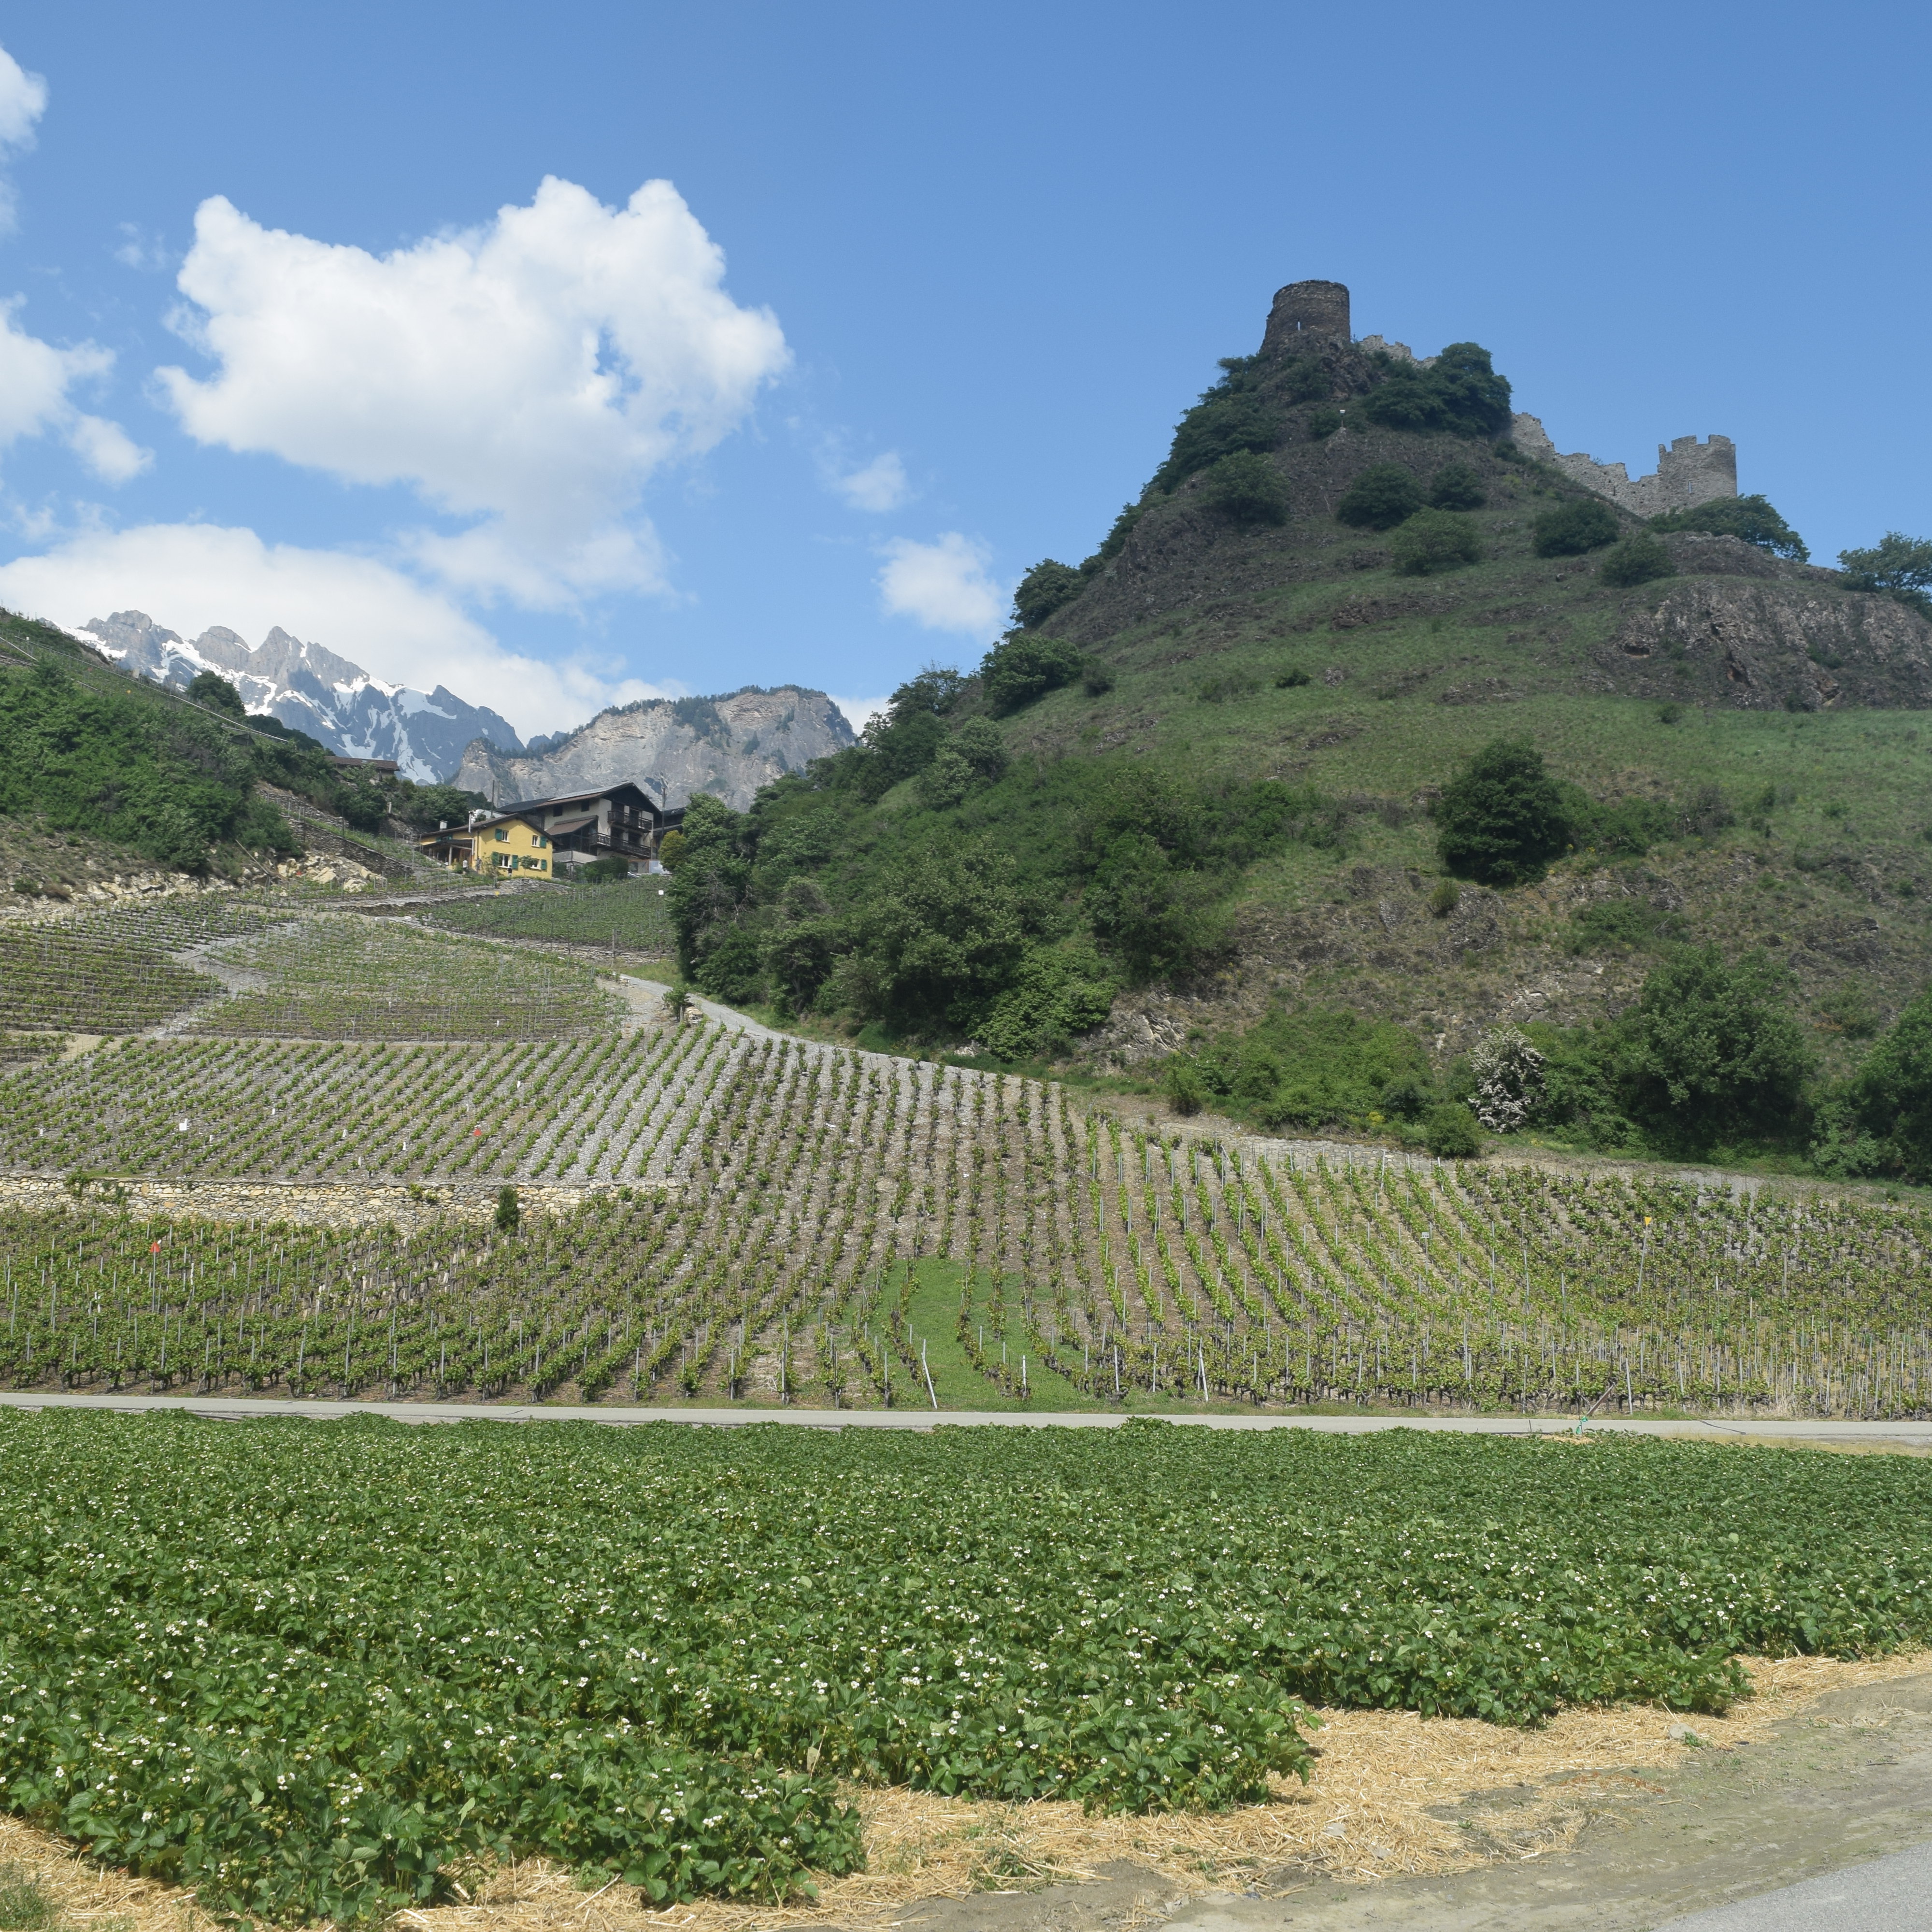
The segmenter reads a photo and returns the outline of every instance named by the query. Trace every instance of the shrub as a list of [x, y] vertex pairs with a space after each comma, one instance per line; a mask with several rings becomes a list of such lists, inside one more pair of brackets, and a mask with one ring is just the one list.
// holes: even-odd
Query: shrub
[[1222, 922], [1214, 910], [1219, 893], [1214, 880], [1184, 866], [1176, 866], [1156, 839], [1145, 832], [1130, 832], [1114, 838], [1085, 892], [1082, 904], [1096, 938], [1136, 983], [1188, 971], [1203, 962], [1220, 944]]
[[1344, 418], [1341, 412], [1333, 406], [1325, 406], [1311, 412], [1306, 423], [1307, 433], [1311, 440], [1320, 442], [1333, 435], [1343, 426]]
[[238, 690], [232, 682], [212, 670], [205, 670], [197, 674], [186, 688], [186, 696], [192, 701], [223, 712], [238, 719], [246, 718], [245, 707]]
[[1082, 676], [1082, 686], [1087, 696], [1098, 698], [1110, 692], [1114, 688], [1115, 677], [1111, 668], [1098, 658], [1089, 658]]
[[1480, 1038], [1471, 1056], [1471, 1068], [1475, 1082], [1474, 1112], [1481, 1124], [1495, 1133], [1509, 1133], [1523, 1126], [1541, 1098], [1545, 1058], [1519, 1028], [1506, 1026], [1488, 1030]]
[[751, 929], [742, 926], [731, 926], [715, 937], [695, 966], [694, 976], [700, 990], [712, 998], [729, 1004], [740, 1004], [756, 1001], [764, 989], [764, 962], [759, 938]]
[[1476, 1120], [1466, 1106], [1456, 1102], [1444, 1102], [1430, 1108], [1425, 1122], [1425, 1143], [1430, 1152], [1439, 1159], [1464, 1160], [1478, 1157], [1482, 1152], [1482, 1139]]
[[1547, 557], [1581, 555], [1616, 541], [1621, 526], [1610, 506], [1595, 498], [1582, 497], [1570, 500], [1537, 516], [1533, 523], [1533, 548], [1537, 556]]
[[1867, 1130], [1887, 1141], [1908, 1178], [1921, 1183], [1932, 1179], [1932, 988], [1927, 988], [1904, 1007], [1894, 1025], [1868, 1053], [1852, 1085], [1857, 1113]]
[[1794, 1124], [1811, 1058], [1804, 1035], [1786, 1007], [1786, 976], [1760, 955], [1728, 967], [1715, 946], [1686, 949], [1647, 976], [1635, 1009], [1621, 1025], [1624, 1049], [1619, 1065], [1628, 1112], [1660, 1147], [1700, 1152], [1721, 1140], [1783, 1136]]
[[1430, 1078], [1427, 1060], [1415, 1037], [1390, 1021], [1365, 1018], [1346, 1009], [1310, 1007], [1272, 1012], [1240, 1034], [1220, 1038], [1201, 1054], [1198, 1066], [1210, 1092], [1247, 1104], [1264, 1126], [1274, 1130], [1338, 1124], [1362, 1126], [1374, 1112], [1394, 1110], [1388, 1095], [1409, 1082], [1426, 1088]]
[[1305, 686], [1311, 682], [1310, 674], [1304, 668], [1298, 666], [1289, 666], [1278, 673], [1274, 682], [1276, 688], [1289, 688]]
[[1392, 363], [1384, 378], [1360, 406], [1367, 419], [1384, 428], [1415, 431], [1443, 431], [1473, 436], [1494, 436], [1508, 430], [1510, 423], [1510, 385], [1493, 370], [1490, 352], [1473, 342], [1448, 345], [1427, 368], [1415, 364]]
[[667, 872], [675, 873], [687, 850], [688, 841], [682, 830], [674, 829], [665, 835], [659, 842], [657, 856]]
[[621, 857], [614, 856], [596, 860], [578, 870], [574, 876], [580, 881], [586, 883], [602, 883], [624, 880], [628, 878], [628, 862]]
[[1546, 770], [1540, 754], [1528, 741], [1498, 740], [1483, 748], [1447, 785], [1436, 809], [1438, 853], [1447, 870], [1462, 877], [1508, 886], [1540, 876], [1550, 860], [1564, 851], [1571, 839], [1569, 814], [1562, 792]]
[[1432, 916], [1439, 919], [1446, 917], [1459, 906], [1460, 895], [1460, 886], [1454, 880], [1445, 879], [1438, 882], [1430, 895], [1428, 905]]
[[1623, 953], [1679, 940], [1684, 937], [1683, 922], [1678, 916], [1642, 899], [1632, 898], [1600, 902], [1586, 907], [1574, 917], [1568, 947], [1571, 954]]
[[1468, 511], [1482, 507], [1487, 499], [1479, 475], [1471, 465], [1459, 460], [1448, 463], [1437, 471], [1430, 484], [1429, 504], [1439, 510]]
[[1076, 646], [1061, 641], [1018, 633], [1010, 633], [983, 658], [980, 672], [983, 695], [996, 716], [1012, 712], [1080, 676], [1084, 668], [1084, 656]]
[[1477, 530], [1469, 518], [1444, 510], [1423, 508], [1406, 519], [1394, 532], [1390, 547], [1397, 570], [1403, 574], [1423, 575], [1478, 562], [1483, 554]]
[[1748, 496], [1719, 499], [1685, 509], [1664, 513], [1650, 519], [1650, 528], [1660, 531], [1694, 531], [1732, 536], [1768, 551], [1800, 562], [1808, 560], [1808, 548], [1762, 494]]
[[1263, 452], [1273, 448], [1281, 439], [1285, 425], [1280, 403], [1258, 392], [1259, 358], [1223, 358], [1224, 377], [1184, 414], [1175, 431], [1169, 454], [1153, 479], [1155, 488], [1169, 493], [1187, 477], [1236, 452]]
[[1162, 1074], [1162, 1090], [1175, 1114], [1190, 1118], [1200, 1113], [1206, 1101], [1206, 1088], [1198, 1070], [1190, 1061], [1178, 1058], [1170, 1060]]
[[1104, 1023], [1111, 1011], [1115, 988], [1113, 979], [1091, 948], [1070, 944], [1030, 948], [1022, 957], [1010, 986], [996, 998], [973, 1029], [976, 1040], [988, 1052], [1004, 1060], [1017, 1061], [1054, 1058], [1067, 1051], [1076, 1038]]
[[1037, 626], [1079, 595], [1085, 582], [1079, 570], [1050, 558], [1034, 565], [1022, 578], [1013, 595], [1013, 614], [1019, 626], [1030, 628]]
[[1286, 522], [1289, 508], [1288, 488], [1277, 467], [1267, 456], [1252, 452], [1239, 452], [1220, 458], [1204, 475], [1202, 489], [1203, 500], [1212, 510], [1240, 524], [1279, 525]]
[[1932, 616], [1932, 541], [1910, 538], [1896, 531], [1888, 532], [1878, 545], [1869, 549], [1842, 550], [1839, 560], [1850, 589], [1888, 596]]
[[1382, 464], [1370, 466], [1355, 478], [1336, 504], [1336, 519], [1352, 526], [1385, 530], [1394, 528], [1423, 506], [1424, 496], [1420, 484], [1412, 472], [1398, 464]]
[[1122, 548], [1136, 524], [1145, 513], [1145, 504], [1132, 504], [1124, 506], [1096, 552], [1083, 560], [1079, 569], [1083, 577], [1090, 577], [1097, 572]]
[[516, 1232], [520, 1224], [520, 1205], [517, 1191], [514, 1186], [506, 1185], [500, 1189], [495, 1207], [494, 1224], [500, 1233], [509, 1234]]
[[1623, 539], [1609, 550], [1598, 569], [1600, 580], [1611, 587], [1630, 587], [1675, 574], [1676, 569], [1667, 548], [1655, 536], [1642, 532]]

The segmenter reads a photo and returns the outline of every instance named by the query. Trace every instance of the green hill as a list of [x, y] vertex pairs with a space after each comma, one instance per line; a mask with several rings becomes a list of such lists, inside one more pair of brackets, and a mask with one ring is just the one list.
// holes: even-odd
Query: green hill
[[[880, 1036], [1155, 1075], [1181, 1056], [1231, 1112], [1397, 1130], [1386, 1038], [1367, 1069], [1324, 1062], [1300, 1112], [1285, 1102], [1281, 1052], [1240, 1091], [1240, 1048], [1310, 1007], [1394, 1027], [1425, 1064], [1400, 1076], [1428, 1108], [1467, 1096], [1466, 1055], [1497, 1025], [1523, 1024], [1556, 1061], [1587, 1042], [1608, 1080], [1648, 976], [1686, 945], [1752, 968], [1792, 1021], [1793, 1077], [1702, 1136], [1798, 1154], [1820, 1136], [1862, 1055], [1928, 980], [1932, 854], [1920, 718], [1932, 697], [1932, 628], [1913, 597], [1852, 586], [1898, 580], [1820, 568], [1761, 499], [1708, 505], [1654, 529], [1514, 446], [1509, 388], [1475, 344], [1454, 345], [1430, 367], [1310, 331], [1223, 364], [1223, 379], [1182, 418], [1168, 461], [1084, 563], [1037, 566], [1018, 593], [1018, 624], [970, 676], [933, 671], [904, 687], [860, 747], [770, 788], [746, 815], [696, 805], [673, 898], [688, 967], [714, 994], [873, 1024]], [[1552, 859], [1514, 882], [1447, 876], [1435, 808], [1458, 770], [1498, 738], [1534, 746], [1565, 803]], [[1547, 1130], [1609, 1145], [1661, 1144], [1621, 1088], [1594, 1106], [1545, 1108]], [[1298, 1035], [1297, 1066], [1334, 1057]]]

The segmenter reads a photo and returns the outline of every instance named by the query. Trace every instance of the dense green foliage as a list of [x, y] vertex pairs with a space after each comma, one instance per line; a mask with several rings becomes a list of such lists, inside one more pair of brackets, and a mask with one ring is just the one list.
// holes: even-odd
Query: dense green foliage
[[1483, 507], [1487, 499], [1480, 476], [1470, 464], [1457, 460], [1444, 464], [1436, 472], [1430, 485], [1428, 500], [1430, 505], [1438, 509], [1467, 512]]
[[1028, 628], [1035, 627], [1078, 595], [1085, 581], [1079, 570], [1048, 558], [1034, 566], [1022, 576], [1013, 594], [1013, 614], [1019, 626]]
[[1153, 478], [1153, 488], [1169, 492], [1190, 476], [1237, 452], [1265, 452], [1279, 442], [1286, 427], [1280, 399], [1274, 392], [1264, 393], [1262, 384], [1264, 368], [1259, 357], [1222, 358], [1223, 376], [1184, 416], [1175, 431], [1169, 454]]
[[1363, 1018], [1348, 1010], [1316, 1008], [1277, 1011], [1237, 1036], [1214, 1042], [1198, 1055], [1196, 1064], [1207, 1093], [1244, 1104], [1243, 1109], [1270, 1130], [1285, 1130], [1366, 1122], [1372, 1114], [1418, 1112], [1432, 1079], [1427, 1057], [1412, 1034], [1390, 1022]]
[[1212, 510], [1238, 524], [1278, 525], [1286, 522], [1290, 505], [1286, 484], [1279, 469], [1268, 457], [1254, 452], [1238, 452], [1219, 459], [1203, 476], [1202, 499]]
[[67, 667], [50, 650], [25, 671], [0, 674], [0, 813], [40, 815], [54, 830], [94, 832], [159, 865], [194, 870], [206, 864], [212, 848], [226, 843], [286, 854], [297, 847], [284, 816], [256, 796], [254, 784], [268, 759], [300, 760], [301, 752], [259, 750], [252, 740], [196, 710], [131, 685], [119, 689], [106, 675]]
[[1570, 807], [1557, 783], [1546, 770], [1541, 754], [1526, 740], [1497, 740], [1483, 748], [1446, 785], [1435, 810], [1438, 854], [1446, 868], [1459, 876], [1504, 886], [1539, 877], [1550, 860], [1566, 849], [1572, 838]]
[[1425, 575], [1479, 561], [1483, 549], [1476, 526], [1468, 516], [1438, 508], [1424, 508], [1409, 517], [1394, 532], [1390, 550], [1397, 569], [1404, 574]]
[[1371, 466], [1355, 478], [1337, 502], [1336, 512], [1338, 520], [1355, 526], [1382, 530], [1391, 529], [1418, 510], [1425, 501], [1422, 488], [1414, 473], [1401, 464], [1385, 463]]
[[1079, 678], [1084, 661], [1084, 654], [1075, 645], [1045, 638], [1018, 633], [1009, 634], [986, 656], [980, 670], [980, 690], [985, 702], [997, 716], [1007, 714]]
[[1693, 531], [1733, 536], [1773, 554], [1799, 562], [1808, 560], [1810, 552], [1801, 538], [1761, 494], [1746, 496], [1719, 498], [1684, 509], [1664, 513], [1649, 520], [1651, 530], [1661, 531]]
[[1450, 344], [1428, 366], [1389, 359], [1384, 376], [1359, 406], [1369, 421], [1385, 428], [1427, 432], [1444, 431], [1471, 437], [1492, 437], [1506, 434], [1511, 423], [1510, 384], [1493, 370], [1490, 352], [1473, 342]]
[[475, 1850], [546, 1856], [638, 1886], [653, 1905], [714, 1892], [770, 1898], [862, 1862], [856, 1814], [837, 1801], [837, 1776], [1011, 1799], [1048, 1796], [1133, 1809], [1222, 1804], [1263, 1796], [1268, 1772], [1307, 1772], [1300, 1699], [1526, 1722], [1570, 1702], [1646, 1697], [1682, 1710], [1724, 1710], [1747, 1688], [1735, 1652], [1869, 1653], [1928, 1639], [1929, 1477], [1919, 1463], [1636, 1442], [1570, 1447], [1423, 1437], [1234, 1437], [1138, 1424], [1123, 1433], [952, 1432], [931, 1438], [493, 1426], [458, 1431], [286, 1421], [220, 1431], [184, 1418], [10, 1414], [0, 1419], [1, 1509], [14, 1587], [5, 1600], [0, 1768], [10, 1808], [53, 1825], [106, 1861], [194, 1885], [203, 1907], [274, 1918], [365, 1918], [448, 1896], [451, 1862]]
[[1628, 588], [1675, 574], [1676, 568], [1667, 548], [1654, 536], [1641, 533], [1623, 539], [1610, 548], [1598, 569], [1601, 581], [1613, 587]]
[[1597, 498], [1579, 496], [1538, 514], [1534, 520], [1532, 542], [1536, 555], [1547, 557], [1580, 555], [1616, 541], [1622, 529], [1612, 507]]
[[1850, 587], [1857, 590], [1888, 595], [1927, 615], [1932, 616], [1932, 540], [1909, 538], [1894, 530], [1887, 533], [1876, 547], [1841, 551], [1839, 560]]

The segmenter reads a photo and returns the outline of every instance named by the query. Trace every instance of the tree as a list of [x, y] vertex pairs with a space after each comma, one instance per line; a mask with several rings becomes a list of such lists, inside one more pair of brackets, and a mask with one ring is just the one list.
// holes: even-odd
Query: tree
[[1910, 1179], [1922, 1182], [1932, 1178], [1932, 988], [1928, 988], [1907, 1004], [1893, 1026], [1871, 1048], [1853, 1082], [1853, 1096], [1861, 1125], [1889, 1143]]
[[968, 1028], [1008, 982], [1024, 945], [1024, 918], [1012, 861], [982, 842], [962, 848], [937, 844], [902, 862], [868, 908], [866, 950], [874, 965], [877, 999], [885, 1016], [905, 1022]]
[[1646, 977], [1636, 1007], [1622, 1024], [1624, 1047], [1619, 1070], [1628, 1112], [1661, 1147], [1700, 1151], [1721, 1141], [1784, 1137], [1794, 1125], [1812, 1060], [1804, 1034], [1786, 1006], [1786, 976], [1760, 955], [1728, 967], [1716, 946], [1684, 948]]
[[1518, 1028], [1504, 1026], [1489, 1029], [1480, 1036], [1471, 1056], [1471, 1070], [1475, 1082], [1474, 1112], [1484, 1126], [1498, 1134], [1515, 1131], [1526, 1123], [1542, 1095], [1545, 1057]]
[[980, 670], [982, 694], [995, 715], [1012, 712], [1080, 676], [1084, 662], [1083, 655], [1076, 646], [1051, 639], [1011, 632], [985, 656]]
[[950, 746], [965, 762], [979, 780], [989, 783], [996, 782], [1006, 770], [1008, 756], [1004, 740], [997, 727], [986, 718], [977, 718], [967, 720], [954, 734]]
[[1640, 532], [1617, 543], [1607, 552], [1598, 568], [1599, 580], [1612, 587], [1630, 587], [1675, 574], [1676, 566], [1667, 548], [1654, 536]]
[[1411, 472], [1400, 464], [1385, 463], [1370, 466], [1359, 475], [1338, 502], [1335, 514], [1339, 521], [1354, 526], [1386, 530], [1403, 521], [1422, 506], [1424, 497], [1419, 482]]
[[674, 829], [664, 835], [658, 843], [658, 859], [668, 873], [676, 873], [687, 849], [688, 842], [682, 830]]
[[1390, 548], [1397, 569], [1405, 574], [1424, 575], [1479, 561], [1483, 552], [1476, 526], [1468, 517], [1441, 509], [1424, 508], [1409, 517], [1394, 531]]
[[1690, 531], [1732, 536], [1771, 553], [1800, 562], [1809, 560], [1809, 549], [1762, 494], [1747, 496], [1714, 499], [1702, 504], [1655, 516], [1650, 520], [1650, 528], [1660, 532]]
[[681, 978], [664, 989], [662, 997], [668, 1016], [674, 1026], [681, 1026], [694, 1006], [693, 997], [687, 983]]
[[1505, 886], [1537, 878], [1570, 843], [1570, 817], [1561, 788], [1546, 770], [1540, 754], [1526, 740], [1498, 740], [1482, 748], [1446, 786], [1435, 811], [1438, 853], [1447, 870], [1459, 876]]
[[520, 1224], [520, 1205], [518, 1196], [514, 1186], [506, 1185], [500, 1189], [495, 1207], [494, 1225], [500, 1232], [507, 1234], [516, 1233]]
[[1124, 966], [1131, 978], [1139, 982], [1186, 972], [1216, 949], [1222, 925], [1212, 911], [1217, 895], [1212, 881], [1192, 870], [1176, 866], [1155, 839], [1144, 832], [1130, 832], [1114, 838], [1086, 891], [1083, 903], [1093, 930], [1102, 946]]
[[1428, 499], [1430, 504], [1439, 510], [1468, 511], [1484, 506], [1486, 499], [1479, 474], [1468, 463], [1454, 460], [1441, 466], [1432, 480]]
[[1154, 485], [1162, 492], [1171, 492], [1187, 477], [1237, 451], [1266, 452], [1280, 442], [1285, 431], [1285, 420], [1280, 402], [1259, 392], [1260, 360], [1258, 357], [1222, 359], [1223, 378], [1185, 413], [1177, 428], [1168, 456], [1154, 478]]
[[1034, 628], [1080, 594], [1085, 581], [1078, 569], [1049, 558], [1036, 563], [1022, 576], [1013, 596], [1013, 614], [1017, 622], [1024, 628]]
[[1213, 510], [1238, 524], [1279, 525], [1286, 522], [1290, 507], [1287, 486], [1277, 467], [1267, 456], [1252, 452], [1238, 452], [1221, 458], [1204, 473], [1202, 486], [1203, 500]]
[[1879, 544], [1871, 548], [1840, 551], [1838, 562], [1846, 574], [1848, 587], [1859, 591], [1888, 595], [1930, 616], [1932, 611], [1932, 540], [1910, 538], [1896, 531], [1887, 532]]
[[1438, 1159], [1463, 1160], [1477, 1158], [1482, 1152], [1482, 1138], [1475, 1119], [1466, 1106], [1454, 1102], [1439, 1103], [1429, 1110], [1424, 1124], [1425, 1143], [1430, 1152]]
[[1020, 960], [1008, 987], [995, 998], [974, 1030], [979, 1043], [993, 1054], [1009, 1061], [1053, 1058], [1066, 1052], [1076, 1038], [1104, 1023], [1111, 1010], [1116, 987], [1112, 977], [1090, 947], [1072, 944], [1029, 947]]
[[1533, 548], [1538, 556], [1551, 557], [1583, 554], [1616, 541], [1622, 527], [1610, 505], [1593, 497], [1578, 497], [1538, 515], [1533, 523]]
[[202, 670], [188, 685], [185, 695], [193, 702], [223, 712], [238, 719], [245, 718], [248, 713], [236, 686], [212, 670]]

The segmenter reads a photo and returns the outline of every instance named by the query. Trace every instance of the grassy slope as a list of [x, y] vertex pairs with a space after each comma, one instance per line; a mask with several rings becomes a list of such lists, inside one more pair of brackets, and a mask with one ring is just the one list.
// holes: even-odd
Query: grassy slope
[[[1004, 728], [1022, 764], [1110, 752], [1195, 772], [1304, 781], [1364, 805], [1340, 851], [1288, 846], [1252, 869], [1244, 889], [1240, 962], [1231, 972], [1179, 995], [1185, 1017], [1208, 1028], [1249, 1016], [1276, 990], [1398, 1018], [1453, 1053], [1502, 1017], [1582, 1021], [1628, 1000], [1647, 968], [1643, 956], [1569, 951], [1571, 917], [1593, 899], [1636, 893], [1681, 914], [1691, 937], [1778, 950], [1794, 970], [1828, 1061], [1844, 1058], [1843, 1028], [1824, 1010], [1857, 994], [1888, 1021], [1932, 964], [1932, 855], [1924, 732], [1912, 711], [1740, 710], [1691, 701], [1669, 723], [1662, 703], [1616, 692], [1612, 640], [1627, 619], [1694, 585], [1682, 575], [1621, 592], [1599, 584], [1593, 559], [1537, 559], [1528, 529], [1534, 513], [1579, 492], [1546, 470], [1501, 463], [1462, 440], [1376, 432], [1353, 461], [1400, 460], [1424, 473], [1444, 460], [1474, 460], [1487, 476], [1484, 562], [1426, 579], [1397, 574], [1384, 539], [1319, 514], [1298, 463], [1339, 467], [1335, 446], [1288, 447], [1277, 459], [1297, 484], [1298, 512], [1285, 529], [1244, 535], [1203, 514], [1184, 491], [1150, 512], [1113, 572], [1046, 626], [1104, 656], [1117, 682], [1097, 699], [1070, 687], [1037, 701]], [[1662, 846], [1642, 860], [1606, 867], [1588, 854], [1559, 864], [1544, 886], [1504, 894], [1467, 886], [1454, 914], [1432, 919], [1424, 902], [1440, 874], [1426, 806], [1433, 791], [1469, 752], [1500, 734], [1532, 737], [1556, 770], [1598, 798], [1686, 795], [1715, 783], [1738, 820], [1714, 836]], [[1706, 666], [1677, 667], [1687, 697], [1714, 698]], [[1828, 604], [1843, 594], [1792, 571], [1789, 591]], [[1307, 685], [1276, 687], [1290, 667], [1309, 674]], [[1128, 570], [1143, 543], [1153, 560]], [[1134, 601], [1157, 608], [1131, 622]]]

